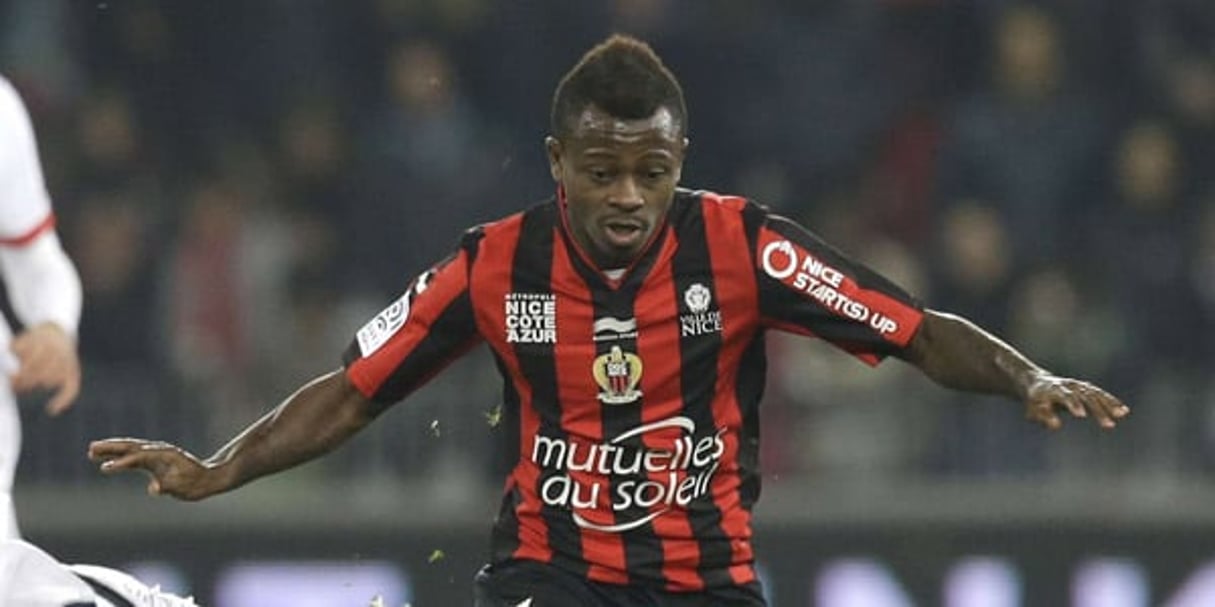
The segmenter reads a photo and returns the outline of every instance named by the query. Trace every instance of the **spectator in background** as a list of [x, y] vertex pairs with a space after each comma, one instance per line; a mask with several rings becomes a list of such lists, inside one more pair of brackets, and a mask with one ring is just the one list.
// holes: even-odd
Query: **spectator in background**
[[[944, 210], [938, 229], [934, 283], [934, 296], [950, 307], [966, 311], [978, 322], [1001, 331], [1006, 330], [1012, 305], [1010, 297], [1017, 276], [1011, 236], [1005, 220], [996, 209], [973, 201], [959, 201]], [[1002, 418], [1000, 405], [996, 399], [981, 396], [952, 394], [945, 397], [953, 406], [943, 410], [936, 430], [934, 461], [935, 469], [951, 474], [982, 476], [1017, 474], [1041, 470], [1045, 463], [1042, 457], [1042, 437]]]
[[119, 89], [103, 88], [88, 97], [81, 106], [75, 133], [76, 145], [72, 162], [76, 178], [86, 190], [108, 190], [145, 184], [153, 180], [154, 173], [143, 158], [145, 152], [129, 97]]
[[[1215, 4], [1201, 0], [1160, 0], [1141, 4], [1137, 18], [1138, 77], [1147, 92], [1146, 104], [1150, 110], [1166, 116], [1178, 129], [1175, 134], [1183, 155], [1196, 167], [1215, 165]], [[1197, 171], [1192, 177], [1209, 193], [1215, 186], [1215, 178], [1210, 171]]]
[[[494, 209], [503, 204], [486, 189], [494, 168], [488, 151], [494, 149], [482, 127], [482, 119], [463, 96], [450, 55], [439, 43], [423, 39], [410, 39], [391, 49], [384, 74], [386, 99], [363, 128], [360, 144], [361, 159], [366, 176], [359, 202], [349, 207], [348, 239], [356, 246], [354, 254], [362, 271], [355, 285], [380, 297], [399, 291], [407, 279], [401, 268], [418, 268], [451, 246], [451, 234], [458, 233], [462, 226], [494, 217]], [[422, 205], [429, 209], [426, 221], [418, 221], [414, 209]]]
[[79, 332], [79, 356], [87, 379], [77, 412], [68, 421], [31, 416], [24, 419], [25, 453], [21, 474], [34, 478], [66, 482], [84, 477], [78, 458], [72, 456], [72, 446], [80, 443], [86, 432], [104, 428], [154, 428], [181, 435], [173, 421], [179, 419], [180, 407], [146, 408], [145, 403], [164, 397], [166, 365], [162, 365], [164, 331], [159, 306], [157, 275], [159, 256], [152, 245], [152, 223], [150, 214], [133, 190], [94, 191], [72, 206], [73, 214], [64, 217], [63, 232], [67, 247], [77, 261], [84, 295], [83, 319]]
[[[1133, 121], [1121, 132], [1111, 161], [1105, 207], [1089, 221], [1096, 241], [1083, 249], [1096, 255], [1086, 267], [1103, 298], [1087, 303], [1084, 318], [1098, 317], [1103, 306], [1112, 312], [1125, 333], [1118, 360], [1108, 370], [1112, 383], [1153, 409], [1152, 417], [1128, 436], [1128, 446], [1136, 447], [1134, 459], [1126, 462], [1157, 473], [1185, 464], [1182, 446], [1188, 442], [1187, 420], [1193, 419], [1201, 381], [1211, 373], [1202, 356], [1207, 347], [1203, 334], [1201, 296], [1189, 278], [1191, 258], [1195, 257], [1195, 226], [1200, 223], [1199, 209], [1188, 200], [1187, 164], [1173, 130], [1160, 120], [1146, 118]], [[1085, 341], [1077, 332], [1076, 341]]]
[[70, 456], [70, 446], [83, 440], [84, 428], [145, 427], [176, 432], [179, 408], [149, 409], [142, 404], [161, 397], [167, 389], [163, 323], [160, 293], [165, 219], [177, 210], [163, 190], [158, 150], [146, 141], [146, 131], [126, 88], [112, 83], [99, 85], [66, 116], [50, 115], [46, 121], [60, 124], [61, 132], [50, 131], [43, 139], [51, 143], [47, 161], [55, 167], [46, 178], [59, 193], [55, 204], [64, 246], [78, 264], [84, 297], [83, 318], [79, 334], [79, 354], [87, 381], [79, 413], [65, 423], [34, 416], [24, 419], [26, 459], [21, 474], [63, 483], [83, 477], [79, 460]]
[[1101, 132], [1101, 106], [1087, 102], [1078, 82], [1067, 77], [1061, 26], [1046, 11], [1026, 5], [1014, 5], [1003, 12], [995, 25], [992, 81], [988, 87], [963, 101], [947, 128], [942, 150], [940, 192], [947, 206], [969, 198], [994, 209], [1007, 229], [1014, 267], [1023, 267], [1060, 258], [1078, 203], [1098, 195], [1087, 187], [1093, 182], [1093, 161]]
[[[170, 267], [166, 306], [168, 332], [174, 369], [184, 389], [184, 405], [204, 411], [212, 432], [221, 433], [244, 413], [244, 408], [253, 401], [251, 381], [255, 373], [251, 316], [254, 303], [249, 287], [257, 272], [253, 267], [248, 244], [253, 229], [251, 196], [222, 177], [202, 179], [187, 192], [181, 228], [170, 256]], [[260, 279], [272, 282], [273, 276], [268, 274]]]
[[0, 323], [0, 508], [0, 539], [17, 537], [19, 533], [10, 493], [20, 452], [21, 430], [15, 393], [45, 390], [54, 392], [45, 408], [53, 416], [64, 412], [75, 402], [81, 382], [75, 339], [81, 308], [81, 285], [75, 268], [61, 247], [54, 228], [55, 218], [43, 179], [33, 127], [20, 97], [4, 77], [0, 77], [0, 154], [0, 268], [12, 307], [22, 326], [14, 333], [7, 323]]
[[1139, 373], [1166, 368], [1187, 368], [1200, 359], [1201, 340], [1193, 339], [1192, 328], [1199, 318], [1198, 296], [1187, 277], [1187, 260], [1193, 253], [1192, 227], [1199, 217], [1186, 199], [1186, 168], [1179, 144], [1171, 129], [1159, 121], [1144, 119], [1133, 123], [1121, 133], [1111, 167], [1106, 205], [1097, 221], [1090, 222], [1099, 240], [1087, 249], [1101, 254], [1089, 266], [1095, 276], [1101, 276], [1101, 290], [1110, 294], [1130, 330], [1130, 348], [1135, 360], [1127, 363]]
[[955, 309], [964, 309], [983, 325], [1001, 328], [1006, 325], [1008, 313], [1008, 289], [1014, 277], [1014, 262], [1010, 235], [1006, 224], [997, 210], [972, 201], [962, 201], [945, 210], [938, 227], [937, 263], [932, 265], [937, 275], [933, 276], [935, 296]]

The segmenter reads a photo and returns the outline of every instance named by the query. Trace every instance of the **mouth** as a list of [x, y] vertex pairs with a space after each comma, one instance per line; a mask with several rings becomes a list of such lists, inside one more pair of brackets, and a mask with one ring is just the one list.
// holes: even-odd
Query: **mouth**
[[621, 220], [609, 220], [603, 224], [605, 232], [610, 242], [617, 246], [632, 246], [644, 233], [644, 225], [640, 221], [620, 219]]

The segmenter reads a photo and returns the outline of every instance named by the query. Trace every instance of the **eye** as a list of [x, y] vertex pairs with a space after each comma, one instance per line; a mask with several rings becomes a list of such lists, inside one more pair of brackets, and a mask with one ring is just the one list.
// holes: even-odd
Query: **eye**
[[645, 170], [644, 176], [651, 181], [656, 181], [665, 177], [668, 173], [667, 169], [659, 167], [656, 167]]
[[610, 171], [608, 169], [601, 167], [591, 167], [587, 171], [592, 180], [596, 182], [603, 183], [610, 181], [612, 176]]

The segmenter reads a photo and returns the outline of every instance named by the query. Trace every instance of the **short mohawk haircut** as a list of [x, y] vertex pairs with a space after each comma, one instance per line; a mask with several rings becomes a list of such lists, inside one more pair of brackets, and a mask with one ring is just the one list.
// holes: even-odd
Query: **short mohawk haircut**
[[628, 120], [646, 119], [665, 106], [677, 122], [681, 133], [687, 133], [687, 112], [682, 89], [677, 79], [648, 44], [631, 36], [615, 34], [588, 51], [559, 83], [553, 97], [550, 118], [552, 132], [559, 137], [570, 133], [575, 120], [587, 107], [592, 105], [617, 118]]

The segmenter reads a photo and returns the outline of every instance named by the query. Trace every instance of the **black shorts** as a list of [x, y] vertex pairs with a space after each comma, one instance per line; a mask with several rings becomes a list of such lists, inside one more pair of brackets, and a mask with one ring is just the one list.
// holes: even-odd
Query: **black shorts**
[[685, 593], [672, 592], [640, 586], [610, 584], [592, 581], [550, 565], [533, 561], [518, 560], [483, 567], [475, 577], [475, 607], [720, 607], [763, 607], [767, 606], [758, 583], [718, 589], [712, 591]]

